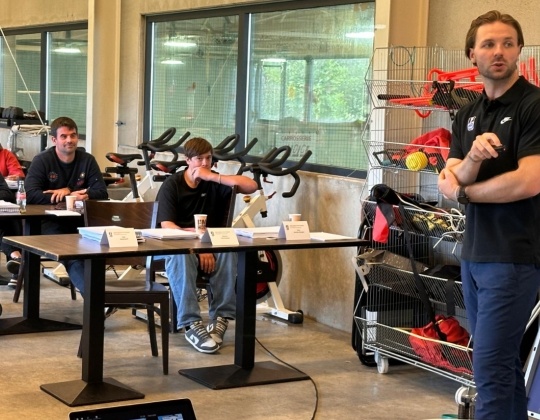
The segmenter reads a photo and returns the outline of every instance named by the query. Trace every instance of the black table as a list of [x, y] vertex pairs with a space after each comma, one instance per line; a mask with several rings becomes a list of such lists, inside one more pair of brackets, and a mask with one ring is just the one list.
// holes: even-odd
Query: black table
[[32, 267], [41, 256], [55, 260], [85, 258], [85, 292], [82, 339], [82, 379], [72, 381], [42, 385], [41, 389], [70, 406], [93, 404], [140, 398], [145, 396], [111, 378], [103, 378], [103, 356], [105, 272], [105, 258], [214, 252], [238, 252], [237, 309], [234, 364], [230, 365], [180, 370], [181, 374], [214, 389], [228, 388], [309, 379], [306, 375], [288, 367], [271, 362], [255, 363], [256, 285], [256, 263], [259, 250], [280, 250], [355, 246], [364, 245], [366, 241], [355, 239], [325, 242], [307, 240], [294, 241], [239, 238], [240, 245], [215, 246], [196, 240], [161, 241], [149, 239], [135, 248], [110, 248], [76, 235], [45, 235], [28, 237], [6, 237], [4, 241], [23, 249]]
[[[81, 329], [81, 324], [66, 317], [58, 316], [43, 318], [40, 317], [40, 280], [41, 276], [40, 269], [40, 262], [38, 258], [37, 263], [34, 262], [35, 267], [30, 268], [31, 264], [24, 264], [24, 290], [23, 317], [0, 318], [0, 335], [67, 330]], [[41, 221], [48, 219], [57, 219], [59, 216], [45, 212], [56, 208], [52, 205], [28, 205], [25, 213], [15, 212], [0, 212], [0, 221], [14, 219], [23, 221], [23, 232], [24, 236], [35, 235], [41, 234]], [[70, 219], [84, 216], [62, 216]]]

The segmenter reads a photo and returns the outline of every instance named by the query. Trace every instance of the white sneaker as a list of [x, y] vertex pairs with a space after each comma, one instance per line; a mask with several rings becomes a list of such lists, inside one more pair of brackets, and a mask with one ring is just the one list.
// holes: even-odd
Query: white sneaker
[[214, 353], [219, 349], [219, 345], [214, 341], [208, 333], [201, 320], [190, 325], [189, 329], [185, 333], [186, 340], [196, 349], [201, 352], [206, 353]]
[[217, 317], [217, 319], [212, 321], [207, 327], [207, 330], [211, 338], [220, 346], [222, 345], [224, 336], [226, 331], [228, 327], [228, 319], [221, 317]]

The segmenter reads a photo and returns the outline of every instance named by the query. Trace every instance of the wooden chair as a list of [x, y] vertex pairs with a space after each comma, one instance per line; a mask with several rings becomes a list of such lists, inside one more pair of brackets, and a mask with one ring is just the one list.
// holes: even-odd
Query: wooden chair
[[[167, 287], [153, 280], [153, 276], [149, 276], [145, 279], [137, 279], [107, 280], [105, 290], [105, 305], [109, 307], [127, 307], [131, 308], [144, 307], [147, 311], [147, 317], [151, 348], [153, 356], [158, 356], [156, 333], [156, 327], [154, 313], [159, 313], [161, 322], [163, 373], [168, 375], [169, 339], [169, 292]], [[108, 226], [113, 225], [138, 229], [149, 228], [155, 226], [158, 202], [124, 202], [93, 200], [86, 200], [84, 204], [85, 226]], [[145, 267], [146, 257], [135, 257], [133, 258], [113, 258], [105, 260], [109, 266]], [[159, 309], [154, 305], [159, 304]]]

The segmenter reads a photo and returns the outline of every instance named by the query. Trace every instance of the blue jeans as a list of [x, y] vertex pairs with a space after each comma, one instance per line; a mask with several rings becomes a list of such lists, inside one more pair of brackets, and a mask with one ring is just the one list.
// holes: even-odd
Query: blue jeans
[[[177, 308], [177, 328], [182, 328], [201, 320], [200, 310], [197, 298], [197, 291], [196, 282], [198, 274], [198, 258], [192, 254], [185, 255], [172, 255], [156, 257], [156, 259], [165, 259], [165, 267], [171, 290], [173, 294]], [[209, 308], [209, 317], [213, 320], [219, 317], [234, 319], [236, 308], [236, 295], [235, 290], [237, 270], [237, 253], [214, 254], [216, 259], [216, 270], [208, 277], [212, 295]]]
[[540, 284], [540, 269], [533, 264], [491, 263], [478, 263], [462, 260], [461, 265], [462, 282], [467, 315], [473, 339], [473, 363], [474, 379], [477, 389], [477, 396], [475, 418], [479, 420], [527, 420], [527, 402], [523, 370], [520, 361], [520, 347], [525, 329], [536, 300]]

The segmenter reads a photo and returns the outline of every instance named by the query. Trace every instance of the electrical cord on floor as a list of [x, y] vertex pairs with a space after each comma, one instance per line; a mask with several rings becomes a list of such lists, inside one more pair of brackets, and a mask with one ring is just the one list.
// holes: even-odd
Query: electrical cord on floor
[[308, 375], [304, 372], [292, 365], [284, 361], [271, 352], [267, 347], [263, 345], [257, 337], [255, 337], [255, 341], [272, 357], [281, 363], [290, 368], [302, 374], [307, 376], [313, 385], [315, 392], [315, 405], [311, 419], [314, 420], [318, 409], [318, 404], [319, 400], [318, 389], [316, 384], [314, 380]]

